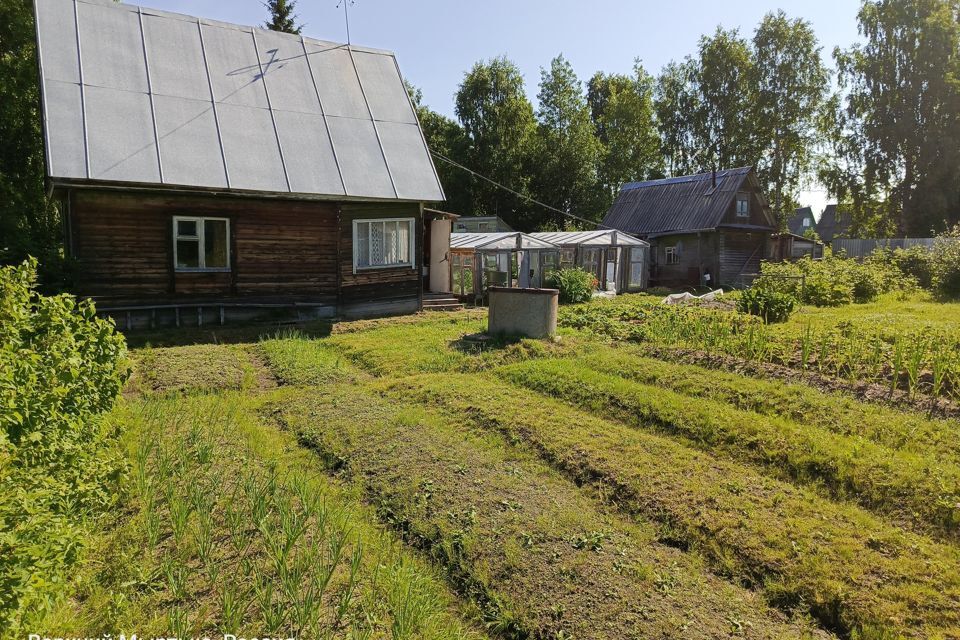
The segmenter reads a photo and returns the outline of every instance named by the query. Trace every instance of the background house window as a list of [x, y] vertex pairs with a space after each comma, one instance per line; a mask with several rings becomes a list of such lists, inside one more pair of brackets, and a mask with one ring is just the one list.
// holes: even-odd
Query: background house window
[[388, 219], [353, 221], [353, 232], [354, 270], [372, 268], [401, 267], [414, 267], [414, 240], [415, 234], [413, 217], [402, 219]]
[[229, 220], [224, 218], [183, 217], [177, 215], [174, 219], [174, 263], [177, 271], [230, 271]]
[[744, 217], [749, 216], [749, 195], [738, 195], [736, 205], [737, 216]]
[[679, 257], [678, 248], [675, 246], [669, 246], [665, 248], [665, 264], [672, 265], [679, 264]]
[[811, 224], [811, 220], [808, 218], [804, 218], [802, 222], [802, 226], [805, 228], [808, 228], [812, 226]]

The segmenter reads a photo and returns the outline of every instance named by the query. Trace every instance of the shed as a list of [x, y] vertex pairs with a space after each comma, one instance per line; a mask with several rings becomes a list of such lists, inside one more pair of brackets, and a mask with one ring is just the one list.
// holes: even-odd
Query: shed
[[625, 184], [602, 222], [602, 226], [619, 230], [649, 241], [651, 245], [652, 266], [650, 281], [652, 285], [673, 286], [723, 285], [738, 286], [748, 284], [759, 270], [761, 260], [767, 255], [771, 236], [777, 226], [752, 166], [707, 173]]
[[423, 292], [424, 203], [443, 201], [443, 191], [393, 53], [100, 0], [35, 0], [47, 176], [51, 190], [64, 204], [67, 249], [78, 265], [75, 293], [97, 300], [99, 308], [151, 324], [203, 322], [204, 310], [224, 315], [283, 307], [320, 315], [375, 315], [419, 310]]
[[519, 232], [478, 233], [456, 233], [451, 235], [450, 249], [451, 253], [451, 281], [454, 295], [468, 299], [481, 299], [489, 286], [496, 286], [512, 288], [542, 287], [547, 275], [558, 268], [560, 247], [554, 243]]
[[618, 292], [637, 291], [646, 288], [649, 265], [649, 243], [615, 230], [594, 230], [590, 231], [542, 232], [529, 234], [533, 237], [553, 243], [560, 247], [560, 268], [579, 267], [595, 275], [601, 289]]

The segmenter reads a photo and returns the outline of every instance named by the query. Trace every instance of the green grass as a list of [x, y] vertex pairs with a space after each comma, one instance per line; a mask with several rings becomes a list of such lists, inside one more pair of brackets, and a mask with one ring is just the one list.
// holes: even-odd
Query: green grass
[[941, 332], [956, 334], [960, 333], [960, 303], [940, 302], [933, 300], [928, 293], [918, 293], [904, 300], [899, 298], [897, 294], [885, 294], [873, 303], [846, 305], [835, 307], [823, 307], [805, 306], [798, 310], [783, 327], [787, 331], [800, 329], [809, 324], [819, 327], [831, 328], [841, 324], [849, 323], [861, 330], [912, 331], [925, 325]]
[[669, 438], [646, 433], [514, 387], [485, 374], [480, 377], [437, 375], [413, 377], [380, 383], [397, 399], [416, 400], [442, 410], [450, 421], [464, 415], [475, 425], [501, 433], [513, 442], [524, 443], [579, 484], [591, 485], [599, 498], [660, 525], [659, 538], [700, 551], [718, 574], [756, 585], [770, 602], [785, 608], [808, 607], [827, 627], [847, 632], [881, 628], [912, 637], [954, 637], [960, 630], [960, 552], [954, 547], [896, 529], [857, 507], [829, 501], [813, 492], [772, 479], [733, 462], [698, 453]]
[[346, 358], [327, 343], [311, 339], [298, 331], [280, 333], [259, 343], [258, 347], [265, 355], [269, 366], [280, 381], [286, 384], [305, 386], [316, 386], [349, 379], [355, 375], [355, 370]]
[[285, 423], [330, 465], [359, 481], [383, 518], [407, 533], [407, 538], [443, 563], [460, 588], [484, 606], [488, 629], [512, 637], [637, 638], [674, 637], [689, 629], [704, 637], [726, 637], [740, 628], [750, 628], [756, 637], [806, 637], [815, 631], [802, 621], [789, 623], [750, 592], [718, 579], [703, 568], [698, 557], [656, 542], [654, 529], [642, 521], [634, 522], [605, 512], [554, 471], [493, 433], [473, 433], [468, 424], [450, 415], [440, 416], [396, 398], [384, 399], [357, 387], [301, 391], [295, 400], [276, 407]]
[[586, 368], [577, 360], [552, 360], [517, 364], [501, 369], [500, 374], [513, 382], [642, 429], [678, 436], [693, 446], [763, 467], [773, 475], [823, 489], [836, 498], [854, 500], [897, 521], [910, 522], [954, 537], [960, 524], [960, 471], [955, 464], [939, 463], [911, 452], [892, 450], [872, 442], [785, 419], [737, 409], [719, 401], [679, 393]]
[[865, 438], [889, 448], [908, 451], [950, 464], [960, 462], [960, 424], [955, 420], [929, 419], [919, 414], [863, 403], [838, 393], [825, 393], [804, 385], [745, 377], [739, 374], [668, 362], [648, 357], [642, 348], [626, 344], [619, 346], [596, 346], [578, 361], [579, 365], [598, 371], [612, 373], [639, 383], [669, 389], [690, 397], [705, 398], [725, 403], [742, 410], [755, 412], [767, 416], [777, 416], [844, 435]]
[[174, 392], [252, 389], [265, 383], [267, 374], [247, 345], [196, 345], [176, 347], [147, 348], [133, 352], [134, 374], [128, 386], [130, 390], [142, 392]]
[[[267, 398], [232, 392], [213, 395], [151, 397], [116, 409], [114, 419], [126, 424], [131, 468], [123, 514], [95, 552], [97, 558], [76, 581], [73, 599], [62, 604], [43, 626], [43, 634], [83, 634], [122, 630], [187, 637], [197, 634], [250, 633], [305, 637], [475, 638], [439, 576], [380, 527], [354, 494], [319, 474], [309, 472], [315, 458], [295, 444], [292, 438], [261, 421], [256, 412]], [[276, 401], [282, 391], [268, 397]]]

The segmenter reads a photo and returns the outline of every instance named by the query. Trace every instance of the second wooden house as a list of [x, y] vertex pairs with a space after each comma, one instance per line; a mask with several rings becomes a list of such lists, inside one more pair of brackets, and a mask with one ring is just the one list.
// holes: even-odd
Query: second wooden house
[[776, 231], [776, 222], [752, 167], [744, 167], [707, 173], [626, 184], [602, 222], [603, 227], [617, 229], [648, 241], [651, 246], [650, 286], [719, 286], [739, 287], [750, 283], [759, 271], [761, 261], [768, 255], [771, 234]]

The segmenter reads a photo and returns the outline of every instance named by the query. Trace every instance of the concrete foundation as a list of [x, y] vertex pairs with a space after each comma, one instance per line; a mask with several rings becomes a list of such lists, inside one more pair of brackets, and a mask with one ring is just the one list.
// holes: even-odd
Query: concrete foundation
[[558, 301], [559, 291], [555, 289], [546, 289], [490, 287], [488, 291], [489, 295], [488, 333], [496, 335], [510, 335], [537, 338], [551, 337], [555, 335], [557, 326]]

